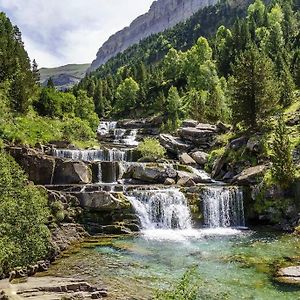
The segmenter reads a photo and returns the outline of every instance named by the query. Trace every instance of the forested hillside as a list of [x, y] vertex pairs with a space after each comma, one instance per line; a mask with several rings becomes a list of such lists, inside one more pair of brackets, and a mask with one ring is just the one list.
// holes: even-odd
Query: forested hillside
[[[295, 92], [299, 86], [299, 23], [298, 2], [288, 1], [272, 1], [268, 7], [261, 1], [255, 1], [248, 9], [233, 5], [226, 1], [214, 7], [203, 9], [188, 21], [161, 35], [152, 37], [111, 60], [96, 72], [85, 78], [75, 89], [75, 93], [84, 88], [89, 96], [93, 97], [98, 117], [119, 116], [128, 116], [128, 111], [134, 116], [164, 113], [166, 129], [176, 128], [178, 121], [187, 116], [203, 121], [211, 121], [222, 120], [236, 124], [242, 123], [247, 127], [257, 125], [262, 118], [273, 113], [275, 108], [285, 108], [295, 101]], [[237, 19], [238, 15], [247, 14], [247, 18]], [[257, 93], [251, 96], [251, 88]], [[199, 37], [203, 33], [207, 38]]]

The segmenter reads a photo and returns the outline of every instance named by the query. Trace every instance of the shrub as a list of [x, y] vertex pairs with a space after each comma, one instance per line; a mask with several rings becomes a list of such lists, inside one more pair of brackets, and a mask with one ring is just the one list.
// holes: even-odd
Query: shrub
[[83, 120], [79, 118], [73, 118], [71, 119], [67, 119], [64, 121], [62, 131], [63, 139], [71, 141], [79, 140], [82, 141], [88, 141], [94, 138], [95, 138], [95, 133], [91, 128], [89, 125], [88, 121]]
[[283, 117], [284, 116], [280, 116], [277, 125], [275, 129], [274, 138], [272, 145], [272, 152], [271, 159], [273, 164], [272, 169], [272, 175], [276, 182], [280, 184], [283, 187], [287, 187], [291, 185], [295, 178], [295, 167], [293, 162], [292, 151], [292, 147], [291, 143]]
[[34, 262], [44, 257], [48, 252], [49, 248], [49, 231], [45, 224], [46, 224], [49, 214], [47, 206], [47, 198], [44, 192], [33, 186], [27, 184], [27, 179], [23, 172], [14, 160], [2, 151], [0, 151], [0, 272], [7, 272], [14, 267], [19, 266], [25, 266]]
[[141, 154], [142, 158], [146, 158], [150, 160], [155, 160], [163, 158], [166, 152], [165, 148], [160, 145], [159, 141], [153, 138], [146, 138], [143, 142], [138, 145], [137, 150], [140, 154]]

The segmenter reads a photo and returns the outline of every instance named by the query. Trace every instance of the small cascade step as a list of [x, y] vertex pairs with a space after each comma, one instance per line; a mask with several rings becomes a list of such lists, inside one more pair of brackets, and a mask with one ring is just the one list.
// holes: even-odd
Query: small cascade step
[[88, 162], [101, 161], [111, 162], [116, 161], [126, 161], [131, 162], [133, 159], [133, 154], [131, 149], [128, 150], [116, 149], [90, 150], [84, 150], [62, 149], [54, 149], [52, 154], [57, 157], [62, 158]]
[[166, 189], [164, 190], [136, 190], [128, 193], [128, 198], [135, 210], [140, 220], [142, 228], [146, 230], [159, 229], [191, 229], [192, 225], [191, 216], [187, 201], [183, 193], [176, 189]]
[[243, 201], [243, 190], [239, 187], [229, 187], [215, 186], [213, 187], [205, 187], [202, 192], [201, 196], [200, 196], [203, 202], [203, 206], [204, 222], [206, 227], [212, 228], [241, 227], [245, 226], [244, 210]]
[[100, 141], [114, 145], [119, 146], [123, 146], [134, 147], [138, 145], [139, 143], [137, 140], [138, 129], [130, 129], [118, 127], [118, 123], [114, 121], [104, 121], [99, 124], [97, 131]]

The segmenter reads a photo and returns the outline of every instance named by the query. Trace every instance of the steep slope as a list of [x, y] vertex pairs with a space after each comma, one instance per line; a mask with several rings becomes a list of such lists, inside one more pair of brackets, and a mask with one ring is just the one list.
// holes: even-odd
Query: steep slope
[[117, 54], [125, 50], [129, 47], [137, 43], [141, 40], [155, 33], [161, 32], [176, 25], [177, 24], [187, 19], [200, 9], [207, 6], [216, 4], [219, 0], [158, 0], [153, 3], [149, 11], [132, 22], [130, 26], [125, 28], [109, 38], [98, 51], [97, 57], [93, 62], [89, 70], [89, 71], [93, 71], [113, 57]]
[[55, 68], [42, 68], [39, 70], [40, 76], [40, 81], [42, 85], [46, 85], [49, 79], [52, 78], [54, 84], [58, 89], [63, 90], [67, 89], [73, 86], [79, 82], [85, 75], [87, 70], [90, 66], [90, 64], [70, 64], [68, 65], [67, 65]]

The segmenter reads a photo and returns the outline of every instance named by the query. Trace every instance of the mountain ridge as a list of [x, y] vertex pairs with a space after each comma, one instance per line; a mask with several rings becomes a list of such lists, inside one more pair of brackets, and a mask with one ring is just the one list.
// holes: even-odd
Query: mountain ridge
[[95, 60], [93, 61], [91, 67], [87, 70], [90, 72], [94, 71], [109, 60], [111, 58], [133, 45], [138, 43], [145, 38], [153, 34], [161, 32], [176, 25], [181, 22], [186, 20], [200, 9], [211, 5], [215, 5], [219, 0], [158, 0], [153, 2], [148, 12], [138, 17], [128, 26], [111, 36], [99, 49]]

